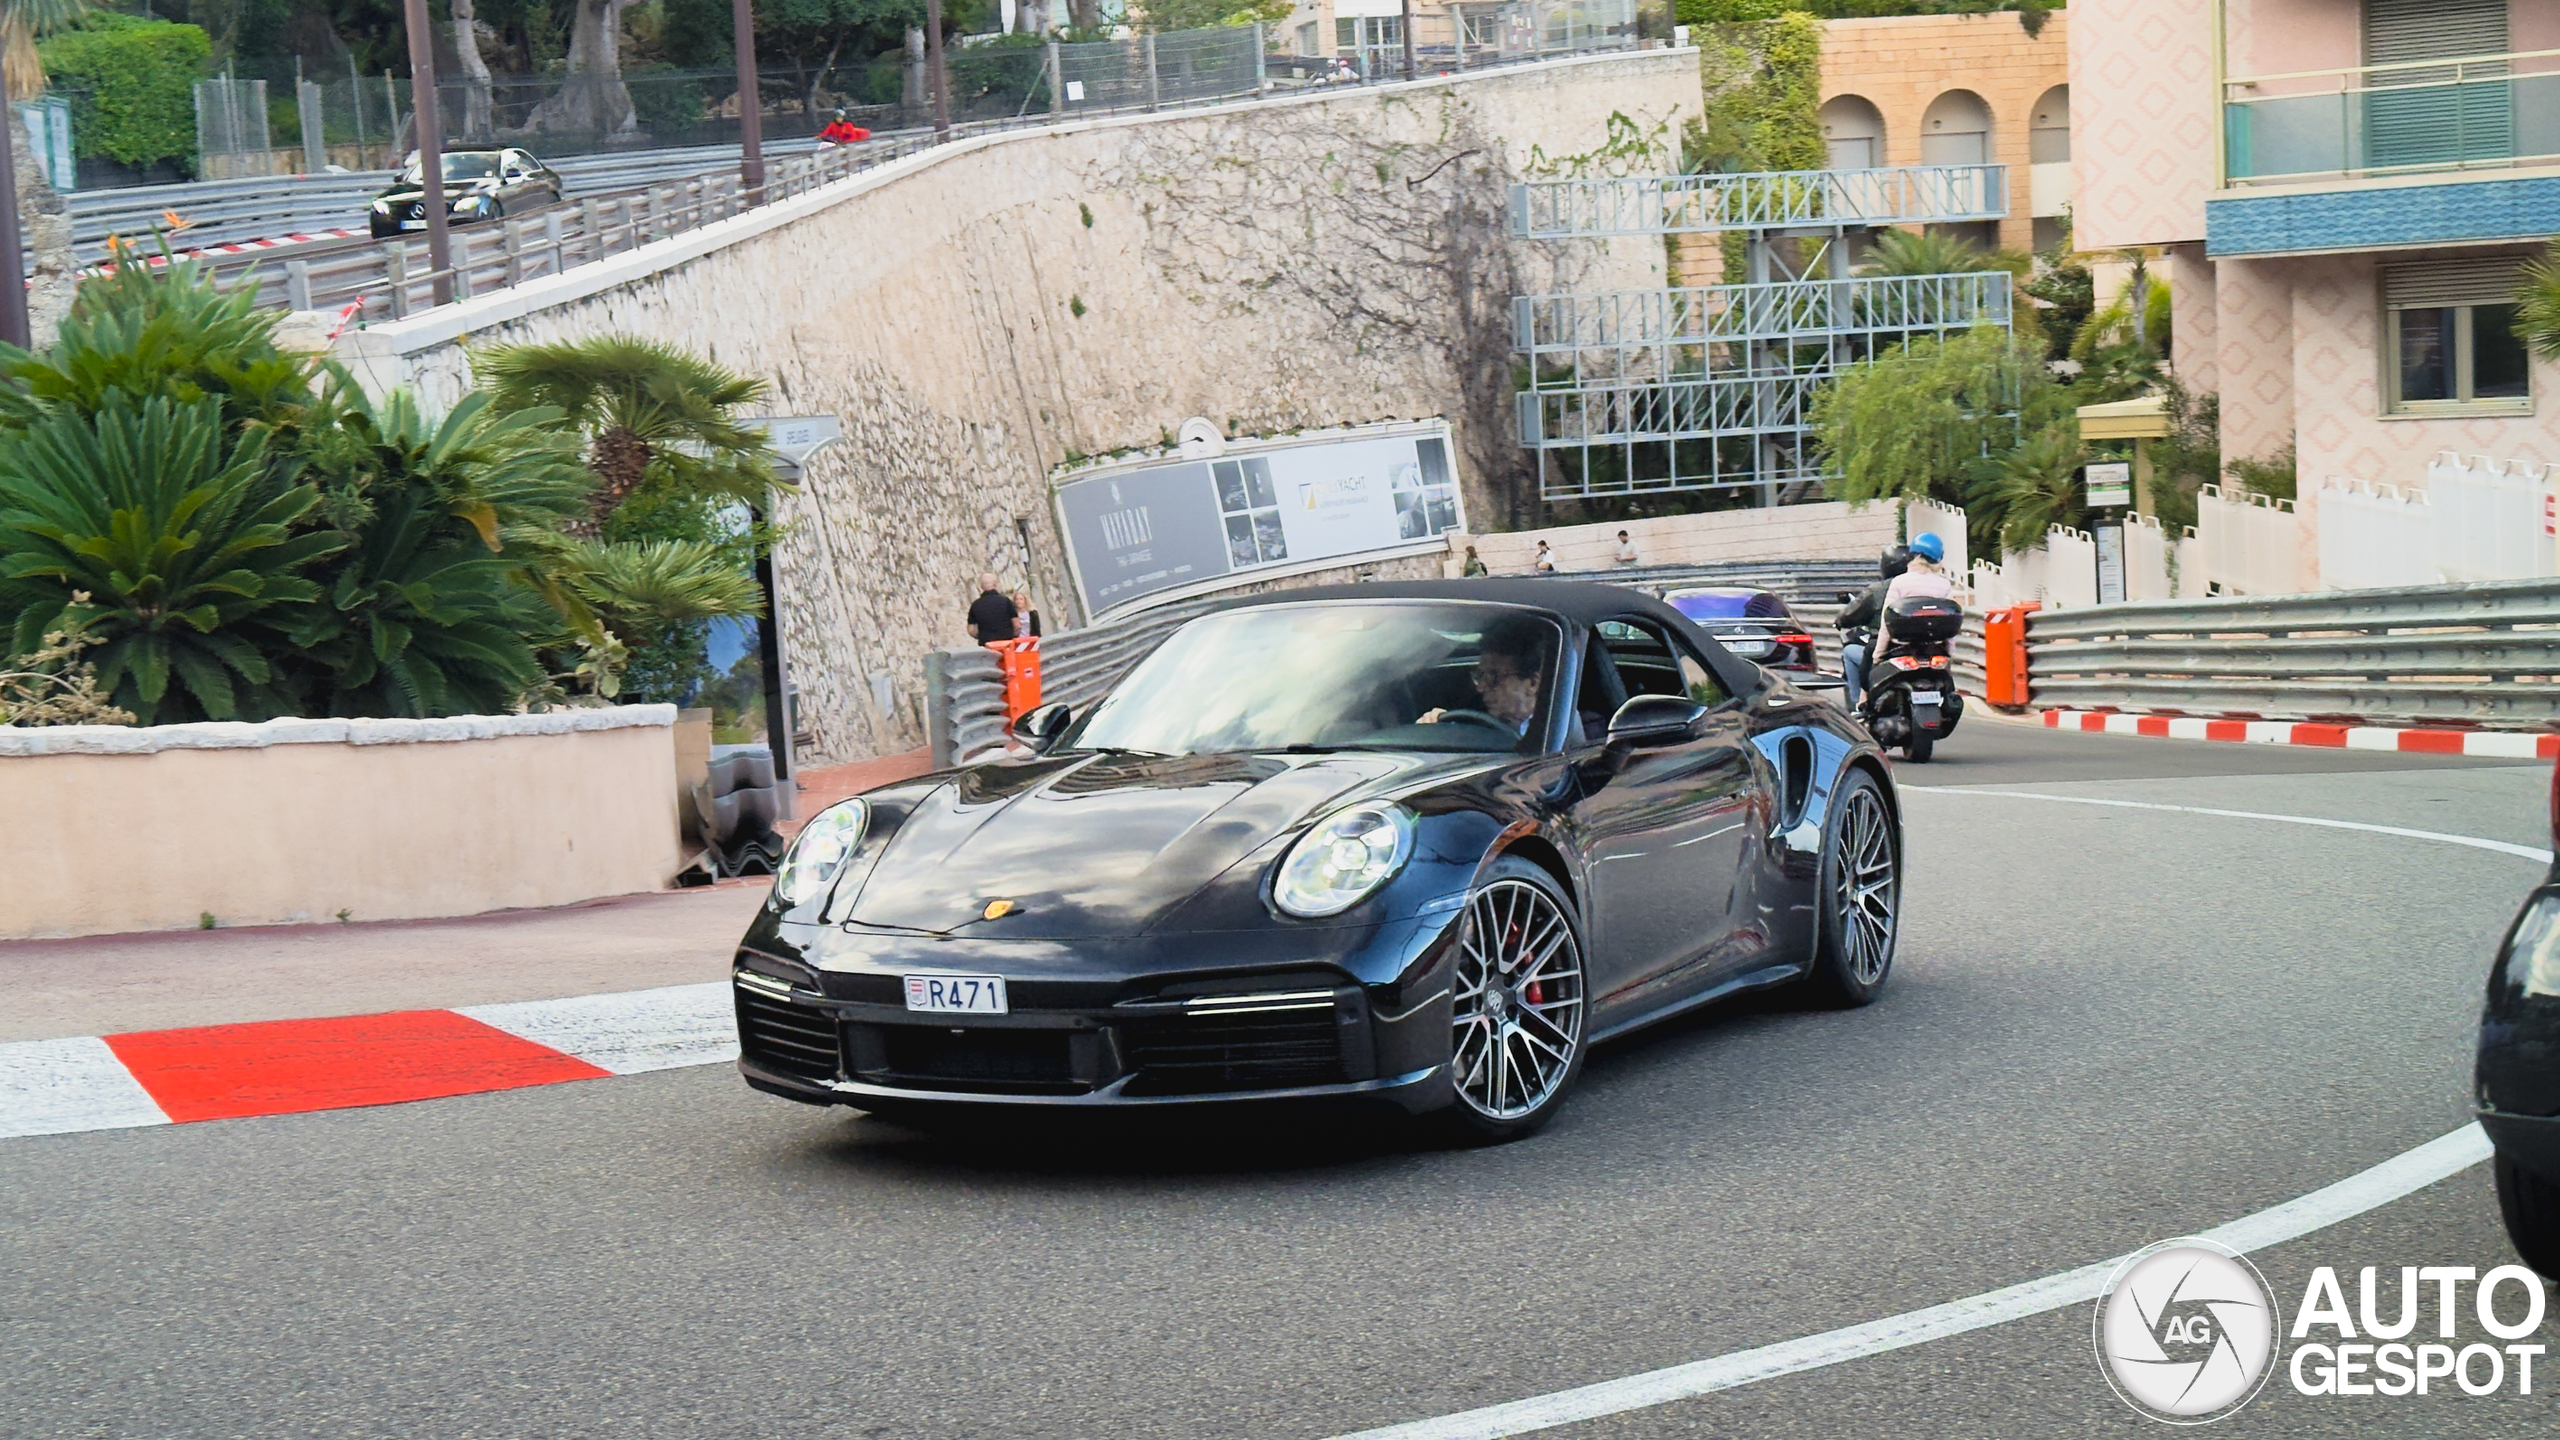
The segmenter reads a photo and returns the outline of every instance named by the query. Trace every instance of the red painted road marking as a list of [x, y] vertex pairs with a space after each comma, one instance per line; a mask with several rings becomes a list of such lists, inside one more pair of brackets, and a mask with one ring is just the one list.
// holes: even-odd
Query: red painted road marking
[[2432, 729], [2305, 722], [2259, 722], [2104, 711], [2045, 710], [2041, 722], [2049, 728], [2090, 733], [2130, 734], [2151, 737], [2231, 742], [2270, 743], [2510, 759], [2560, 759], [2560, 734], [2510, 731]]
[[106, 1044], [173, 1121], [179, 1122], [387, 1104], [606, 1076], [607, 1070], [450, 1011], [427, 1010], [352, 1017], [264, 1022], [105, 1036]]

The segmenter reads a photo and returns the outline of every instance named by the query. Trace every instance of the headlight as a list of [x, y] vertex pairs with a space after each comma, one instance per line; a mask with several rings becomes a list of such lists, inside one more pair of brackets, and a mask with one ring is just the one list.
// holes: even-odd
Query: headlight
[[787, 907], [795, 907], [823, 896], [837, 878], [867, 826], [867, 805], [861, 799], [850, 799], [831, 806], [809, 821], [793, 840], [775, 881], [774, 895]]
[[454, 201], [454, 208], [460, 210], [477, 209], [485, 205], [488, 197], [481, 193], [471, 193], [463, 196]]
[[374, 213], [388, 215], [391, 210], [391, 202], [386, 199], [378, 199], [372, 202], [371, 208]]
[[1274, 884], [1274, 900], [1284, 912], [1306, 919], [1336, 915], [1354, 906], [1394, 875], [1412, 852], [1414, 823], [1411, 813], [1392, 803], [1366, 802], [1339, 811], [1317, 824], [1293, 846], [1280, 865]]

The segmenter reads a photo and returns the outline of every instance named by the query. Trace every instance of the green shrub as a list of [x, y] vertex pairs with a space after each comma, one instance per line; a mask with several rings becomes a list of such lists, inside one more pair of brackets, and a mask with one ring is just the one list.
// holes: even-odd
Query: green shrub
[[49, 37], [38, 49], [49, 81], [63, 88], [71, 100], [73, 132], [78, 155], [87, 158], [107, 158], [136, 168], [175, 159], [192, 173], [196, 163], [196, 136], [192, 86], [205, 74], [211, 48], [207, 33], [199, 27], [96, 11], [77, 29]]

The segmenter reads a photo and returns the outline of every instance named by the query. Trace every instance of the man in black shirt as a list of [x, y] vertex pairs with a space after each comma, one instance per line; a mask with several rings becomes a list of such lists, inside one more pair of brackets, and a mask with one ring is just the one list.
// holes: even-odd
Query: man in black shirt
[[1880, 560], [1880, 579], [1835, 616], [1834, 626], [1844, 637], [1842, 656], [1845, 695], [1849, 708], [1855, 711], [1863, 690], [1870, 646], [1848, 639], [1852, 631], [1873, 631], [1880, 628], [1883, 602], [1892, 581], [1907, 569], [1911, 558], [1908, 549], [1897, 545], [1886, 550]]
[[981, 592], [968, 609], [968, 625], [973, 638], [984, 645], [1015, 639], [1017, 609], [1013, 601], [998, 588], [998, 577], [992, 573], [984, 573], [979, 578]]

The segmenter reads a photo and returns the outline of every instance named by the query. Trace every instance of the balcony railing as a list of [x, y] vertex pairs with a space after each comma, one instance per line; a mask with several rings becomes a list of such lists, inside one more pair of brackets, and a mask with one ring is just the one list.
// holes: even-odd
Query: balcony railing
[[2223, 105], [2227, 180], [2233, 185], [2526, 165], [2560, 161], [2560, 49], [2519, 52], [2227, 80]]

